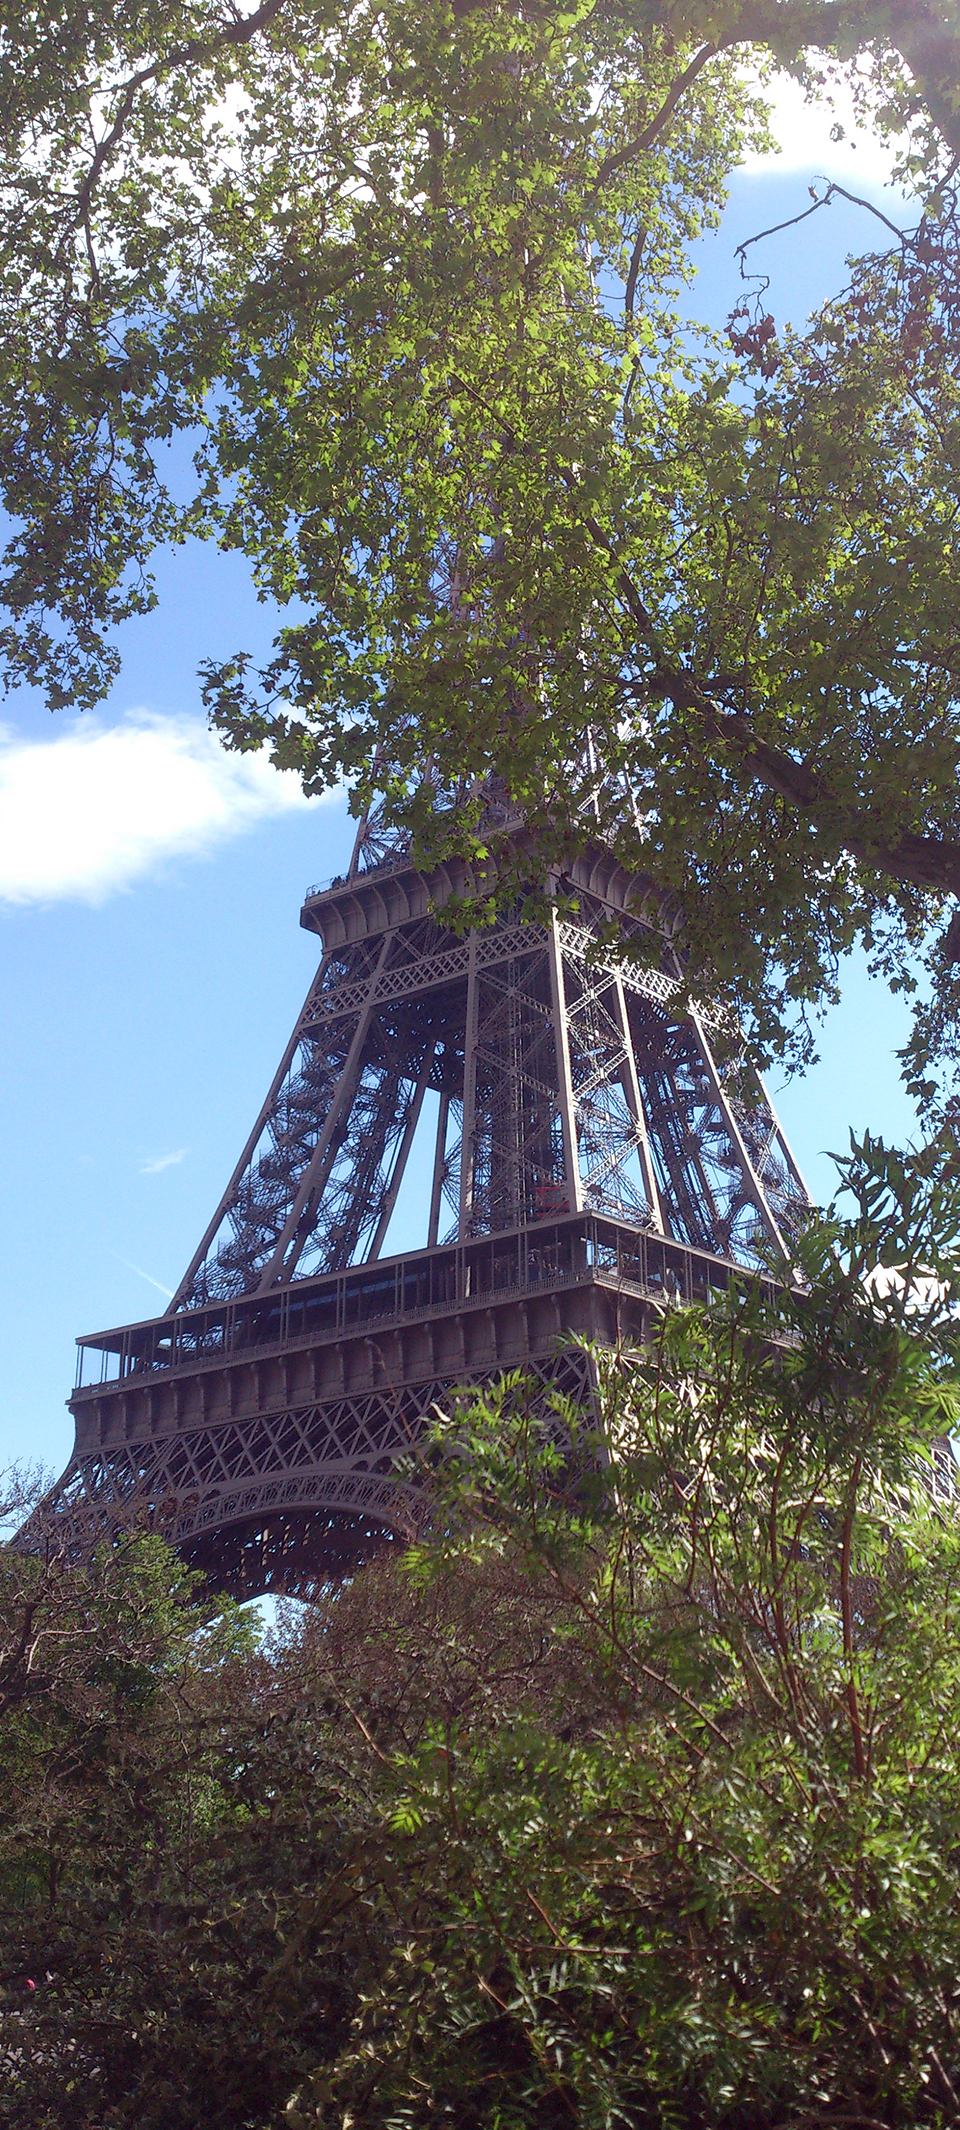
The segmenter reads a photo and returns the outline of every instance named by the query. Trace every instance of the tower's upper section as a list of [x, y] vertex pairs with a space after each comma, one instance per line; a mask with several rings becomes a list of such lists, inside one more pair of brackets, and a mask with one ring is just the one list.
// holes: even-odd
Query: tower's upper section
[[522, 867], [523, 823], [503, 806], [492, 820], [482, 874], [457, 857], [425, 874], [401, 844], [362, 824], [349, 872], [305, 898], [301, 921], [323, 941], [320, 966], [240, 1161], [175, 1299], [176, 1310], [274, 1289], [388, 1254], [534, 1227], [546, 1219], [592, 1211], [735, 1261], [753, 1261], [771, 1246], [786, 1251], [790, 1230], [806, 1201], [801, 1179], [742, 1044], [727, 1039], [718, 1055], [707, 1016], [683, 1009], [670, 917], [653, 890], [599, 845], [585, 846], [542, 898], [536, 919], [523, 922], [518, 904], [470, 930], [441, 921], [445, 906], [476, 904], [501, 866]]

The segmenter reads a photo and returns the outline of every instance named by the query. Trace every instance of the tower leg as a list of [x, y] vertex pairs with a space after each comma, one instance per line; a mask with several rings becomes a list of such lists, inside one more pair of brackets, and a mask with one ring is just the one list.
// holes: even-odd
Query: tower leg
[[562, 957], [556, 913], [551, 911], [548, 935], [560, 1116], [568, 1194], [568, 1212], [582, 1210], [583, 1194], [579, 1165], [575, 1105], [572, 1078]]

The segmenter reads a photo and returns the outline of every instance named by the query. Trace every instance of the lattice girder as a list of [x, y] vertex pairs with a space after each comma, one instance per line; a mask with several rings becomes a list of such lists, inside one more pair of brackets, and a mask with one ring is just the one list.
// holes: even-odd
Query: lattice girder
[[[588, 1400], [593, 1378], [573, 1336], [613, 1343], [645, 1337], [650, 1309], [684, 1292], [693, 1301], [775, 1250], [788, 1263], [791, 1235], [809, 1204], [794, 1160], [741, 1039], [703, 1011], [681, 1011], [679, 968], [652, 894], [601, 851], [586, 852], [560, 890], [564, 912], [524, 924], [513, 911], [463, 936], [440, 923], [435, 904], [471, 889], [461, 872], [424, 877], [381, 823], [361, 832], [349, 875], [307, 898], [302, 920], [324, 943], [320, 964], [236, 1169], [164, 1319], [80, 1342], [117, 1376], [76, 1390], [77, 1452], [46, 1507], [72, 1542], [146, 1508], [211, 1580], [244, 1596], [263, 1588], [305, 1592], [410, 1535], [418, 1513], [416, 1491], [395, 1466], [455, 1386], [518, 1364]], [[391, 1256], [391, 1228], [406, 1178], [417, 1186], [422, 1233]]]
[[[255, 1291], [381, 1254], [421, 1117], [440, 1096], [427, 1240], [482, 1234], [529, 1223], [563, 1206], [593, 1208], [749, 1261], [763, 1244], [785, 1245], [806, 1197], [772, 1110], [741, 1046], [727, 1044], [718, 1063], [703, 1016], [674, 1017], [677, 968], [662, 941], [659, 967], [615, 955], [609, 944], [611, 911], [598, 896], [583, 895], [580, 918], [529, 926], [507, 915], [488, 929], [460, 938], [438, 923], [411, 891], [394, 911], [374, 906], [355, 938], [327, 949], [251, 1141], [177, 1296], [177, 1307], [193, 1307], [213, 1297]], [[331, 889], [310, 911], [321, 930], [338, 893]], [[394, 900], [405, 893], [402, 860], [390, 867]], [[624, 918], [624, 926], [655, 944], [653, 928]], [[371, 898], [378, 879], [375, 869], [363, 877]]]

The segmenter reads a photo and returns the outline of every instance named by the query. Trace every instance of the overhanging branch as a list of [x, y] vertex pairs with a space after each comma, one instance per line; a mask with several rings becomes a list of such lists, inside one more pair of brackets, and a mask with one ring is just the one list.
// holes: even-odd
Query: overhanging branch
[[[596, 520], [586, 513], [581, 521], [594, 543], [609, 556], [617, 572], [617, 588], [655, 663], [650, 693], [667, 698], [678, 712], [695, 717], [707, 738], [724, 750], [730, 749], [743, 767], [788, 804], [809, 814], [821, 812], [859, 865], [924, 891], [960, 896], [960, 841], [906, 832], [893, 844], [878, 839], [871, 817], [844, 806], [827, 782], [806, 764], [761, 737], [746, 714], [723, 707], [664, 651], [654, 620], [631, 576], [615, 555], [610, 540]], [[571, 469], [559, 469], [569, 492], [576, 493], [577, 481]]]
[[140, 90], [150, 83], [207, 57], [225, 47], [241, 47], [252, 41], [259, 31], [268, 27], [282, 10], [286, 0], [262, 0], [261, 6], [248, 16], [234, 15], [215, 35], [189, 41], [136, 72], [122, 87], [113, 123], [98, 145], [77, 198], [73, 227], [84, 226], [100, 179], [129, 122]]

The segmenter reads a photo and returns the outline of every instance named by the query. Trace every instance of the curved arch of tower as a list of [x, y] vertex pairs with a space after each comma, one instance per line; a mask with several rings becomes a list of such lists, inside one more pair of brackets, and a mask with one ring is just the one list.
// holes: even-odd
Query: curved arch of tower
[[73, 1458], [42, 1510], [77, 1529], [147, 1508], [209, 1583], [246, 1597], [270, 1590], [306, 1595], [416, 1530], [416, 1492], [394, 1472], [432, 1407], [455, 1387], [521, 1365], [580, 1399], [589, 1396], [589, 1364], [576, 1340], [637, 1342], [663, 1297], [698, 1299], [773, 1247], [784, 1252], [808, 1202], [794, 1159], [742, 1043], [718, 1040], [708, 1013], [676, 1010], [679, 968], [649, 889], [600, 849], [587, 849], [558, 884], [566, 914], [524, 924], [508, 910], [495, 924], [460, 938], [438, 920], [438, 907], [473, 884], [453, 868], [426, 875], [367, 822], [347, 876], [307, 893], [300, 922], [321, 940], [320, 965], [238, 1165], [165, 1316], [80, 1339]]

